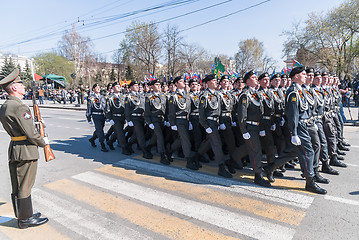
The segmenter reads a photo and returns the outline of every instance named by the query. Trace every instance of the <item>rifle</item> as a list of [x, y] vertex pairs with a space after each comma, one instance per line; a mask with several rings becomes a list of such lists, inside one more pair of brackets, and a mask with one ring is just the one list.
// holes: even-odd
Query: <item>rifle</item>
[[[33, 79], [32, 84], [32, 94], [33, 108], [34, 118], [36, 125], [36, 127], [42, 137], [44, 138], [48, 134], [45, 134], [45, 127], [43, 123], [38, 104], [36, 102], [36, 90], [35, 86], [36, 86], [35, 82], [35, 78], [34, 73], [32, 61], [30, 61], [32, 74]], [[44, 148], [44, 153], [46, 162], [53, 160], [55, 157], [53, 153], [49, 144], [47, 144]]]

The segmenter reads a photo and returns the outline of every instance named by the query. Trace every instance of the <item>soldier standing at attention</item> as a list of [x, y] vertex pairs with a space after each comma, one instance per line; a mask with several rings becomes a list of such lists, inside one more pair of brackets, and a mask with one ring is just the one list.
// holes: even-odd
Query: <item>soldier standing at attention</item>
[[43, 147], [49, 143], [48, 138], [42, 138], [35, 129], [29, 107], [22, 102], [21, 100], [25, 94], [25, 88], [19, 76], [19, 70], [15, 69], [12, 73], [0, 81], [0, 85], [8, 94], [8, 98], [2, 106], [0, 110], [0, 120], [4, 128], [11, 138], [9, 149], [8, 148], [9, 167], [12, 190], [11, 198], [15, 215], [18, 219], [18, 228], [24, 228], [38, 226], [48, 222], [48, 218], [40, 218], [40, 213], [33, 214], [31, 195], [31, 190], [35, 181], [39, 157], [38, 146]]
[[107, 102], [105, 97], [100, 94], [100, 87], [97, 83], [95, 84], [94, 84], [92, 89], [93, 93], [88, 97], [87, 106], [86, 116], [87, 120], [91, 126], [94, 122], [95, 126], [95, 130], [92, 137], [88, 140], [91, 144], [91, 146], [96, 147], [95, 142], [96, 138], [99, 138], [99, 141], [101, 145], [101, 151], [106, 152], [108, 152], [108, 149], [106, 147], [104, 142], [105, 138], [104, 134], [105, 116], [107, 109]]
[[161, 83], [157, 80], [152, 80], [150, 83], [153, 91], [146, 96], [145, 103], [145, 107], [144, 118], [150, 129], [154, 131], [156, 139], [158, 152], [160, 155], [160, 162], [165, 165], [169, 165], [170, 161], [167, 157], [165, 153], [165, 147], [163, 130], [164, 116], [166, 111], [166, 107], [167, 99], [163, 92], [161, 94]]
[[244, 76], [243, 80], [247, 86], [243, 90], [239, 98], [237, 111], [238, 115], [238, 123], [244, 138], [248, 150], [249, 158], [255, 174], [254, 183], [265, 187], [269, 187], [272, 185], [263, 178], [263, 172], [261, 160], [262, 158], [262, 149], [260, 141], [260, 133], [262, 136], [264, 132], [262, 123], [263, 109], [262, 100], [259, 95], [255, 88], [257, 87], [258, 83], [258, 79], [254, 71], [250, 71]]

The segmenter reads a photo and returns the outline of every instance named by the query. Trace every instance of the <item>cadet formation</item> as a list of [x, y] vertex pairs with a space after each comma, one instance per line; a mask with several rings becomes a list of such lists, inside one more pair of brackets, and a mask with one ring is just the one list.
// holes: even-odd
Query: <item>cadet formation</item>
[[[326, 72], [319, 72], [310, 67], [294, 67], [289, 75], [263, 73], [258, 76], [254, 71], [247, 72], [244, 76], [232, 80], [225, 74], [219, 79], [214, 75], [207, 75], [201, 83], [195, 79], [186, 80], [180, 76], [167, 83], [156, 79], [146, 83], [131, 81], [126, 89], [117, 82], [108, 85], [106, 94], [100, 94], [100, 86], [95, 84], [88, 99], [86, 116], [89, 123], [95, 125], [95, 130], [89, 142], [95, 148], [97, 138], [101, 146], [101, 151], [115, 150], [114, 143], [120, 146], [124, 155], [132, 155], [134, 143], [146, 159], [152, 159], [155, 151], [160, 157], [160, 164], [169, 165], [174, 161], [173, 155], [184, 158], [188, 169], [195, 171], [201, 168], [202, 164], [214, 161], [218, 168], [218, 175], [227, 178], [232, 178], [232, 174], [246, 166], [251, 167], [255, 175], [254, 183], [269, 188], [276, 177], [283, 177], [287, 169], [294, 168], [296, 164], [300, 164], [301, 176], [306, 179], [305, 190], [320, 194], [326, 194], [327, 190], [317, 184], [329, 184], [329, 180], [322, 176], [320, 172], [339, 176], [338, 168], [348, 167], [342, 161], [349, 145], [345, 140], [343, 134], [344, 123], [340, 114], [341, 96], [339, 92], [339, 78]], [[103, 132], [106, 121], [112, 125], [107, 133]]]

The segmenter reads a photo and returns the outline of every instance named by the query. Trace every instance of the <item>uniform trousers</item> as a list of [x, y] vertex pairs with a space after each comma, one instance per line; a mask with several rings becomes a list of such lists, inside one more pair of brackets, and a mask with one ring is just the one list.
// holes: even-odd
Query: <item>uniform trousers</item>
[[[209, 120], [208, 121], [209, 126], [212, 130], [212, 133], [208, 134], [209, 141], [211, 146], [214, 153], [216, 163], [219, 165], [224, 163], [224, 155], [222, 147], [222, 143], [220, 134], [218, 130], [218, 127], [219, 125], [217, 121]], [[203, 152], [201, 151], [200, 151], [198, 152]], [[206, 145], [205, 143], [204, 146]]]
[[262, 165], [261, 161], [262, 157], [262, 148], [260, 140], [259, 132], [260, 130], [259, 126], [250, 124], [247, 124], [247, 131], [250, 135], [250, 139], [245, 139], [245, 141], [251, 165], [252, 166], [255, 173], [260, 173], [264, 170], [262, 170]]
[[146, 144], [144, 128], [144, 121], [143, 117], [132, 116], [132, 120], [134, 127], [134, 135], [131, 137], [135, 136], [138, 145], [142, 151], [146, 151]]
[[155, 134], [156, 138], [157, 149], [158, 153], [164, 153], [165, 151], [165, 147], [163, 131], [163, 122], [157, 121], [155, 122], [153, 122], [154, 128], [153, 130]]
[[192, 145], [192, 149], [196, 152], [197, 152], [199, 148], [202, 141], [202, 130], [199, 121], [199, 116], [194, 115], [190, 115], [190, 121], [193, 127], [193, 129], [194, 130], [190, 131], [190, 135], [192, 140], [191, 142], [193, 143]]
[[113, 129], [115, 133], [116, 134], [112, 134], [110, 140], [111, 143], [115, 142], [116, 138], [119, 144], [122, 148], [126, 147], [126, 140], [124, 130], [125, 119], [120, 117], [114, 117], [113, 120], [115, 124], [113, 125]]
[[337, 156], [337, 131], [335, 126], [334, 121], [331, 114], [329, 113], [327, 114], [325, 114], [323, 118], [323, 125], [326, 138], [327, 142], [328, 150], [328, 154], [330, 158]]
[[275, 149], [274, 141], [271, 129], [271, 124], [270, 120], [265, 119], [264, 121], [263, 119], [263, 127], [265, 131], [265, 136], [260, 138], [261, 140], [262, 146], [265, 151], [267, 158], [268, 163], [273, 163], [274, 161], [275, 155], [274, 151]]
[[35, 181], [37, 171], [38, 161], [36, 160], [29, 160], [25, 161], [9, 161], [9, 167], [11, 182], [12, 190], [12, 194], [13, 194], [19, 198], [19, 199], [26, 198], [31, 195], [31, 191]]
[[310, 136], [313, 149], [314, 153], [313, 166], [314, 170], [318, 169], [319, 167], [320, 151], [321, 147], [320, 140], [318, 132], [319, 129], [315, 123], [312, 123], [307, 125], [308, 132]]
[[99, 142], [102, 143], [104, 142], [104, 133], [105, 117], [101, 115], [93, 115], [92, 117], [94, 122], [95, 128], [95, 132], [93, 133], [93, 137], [94, 139], [99, 138]]
[[191, 141], [188, 128], [189, 128], [189, 121], [184, 119], [177, 119], [177, 130], [181, 144], [184, 156], [186, 157], [184, 158], [189, 158], [192, 156], [191, 145]]
[[[313, 163], [314, 159], [314, 151], [312, 145], [311, 138], [309, 134], [308, 128], [308, 124], [300, 121], [298, 123], [297, 131], [298, 137], [299, 137], [301, 141], [301, 145], [297, 146], [297, 152], [302, 172], [304, 173], [305, 177], [313, 177], [314, 175]], [[311, 123], [309, 124], [313, 124], [315, 123]]]
[[323, 124], [323, 120], [321, 119], [317, 119], [319, 120], [315, 120], [315, 124], [317, 125], [318, 129], [318, 134], [320, 142], [320, 154], [319, 159], [321, 162], [325, 162], [329, 160], [328, 155], [328, 151], [327, 140], [325, 134]]

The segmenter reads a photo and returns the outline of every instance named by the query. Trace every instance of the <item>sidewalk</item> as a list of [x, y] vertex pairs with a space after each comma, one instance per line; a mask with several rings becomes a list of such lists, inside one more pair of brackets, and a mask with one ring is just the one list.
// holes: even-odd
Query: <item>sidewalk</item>
[[[343, 108], [344, 112], [344, 114], [347, 120], [345, 123], [346, 126], [359, 126], [359, 119], [358, 121], [359, 115], [358, 117], [359, 111], [359, 107], [354, 107], [354, 103], [352, 103], [350, 108], [346, 107]], [[80, 104], [66, 104], [54, 103], [51, 101], [44, 101], [44, 105], [39, 105], [40, 108], [45, 108], [64, 109], [82, 111], [86, 111], [86, 104], [78, 105]], [[32, 100], [22, 100], [30, 106], [32, 106]], [[0, 99], [0, 105], [2, 105], [5, 100], [4, 99]]]

